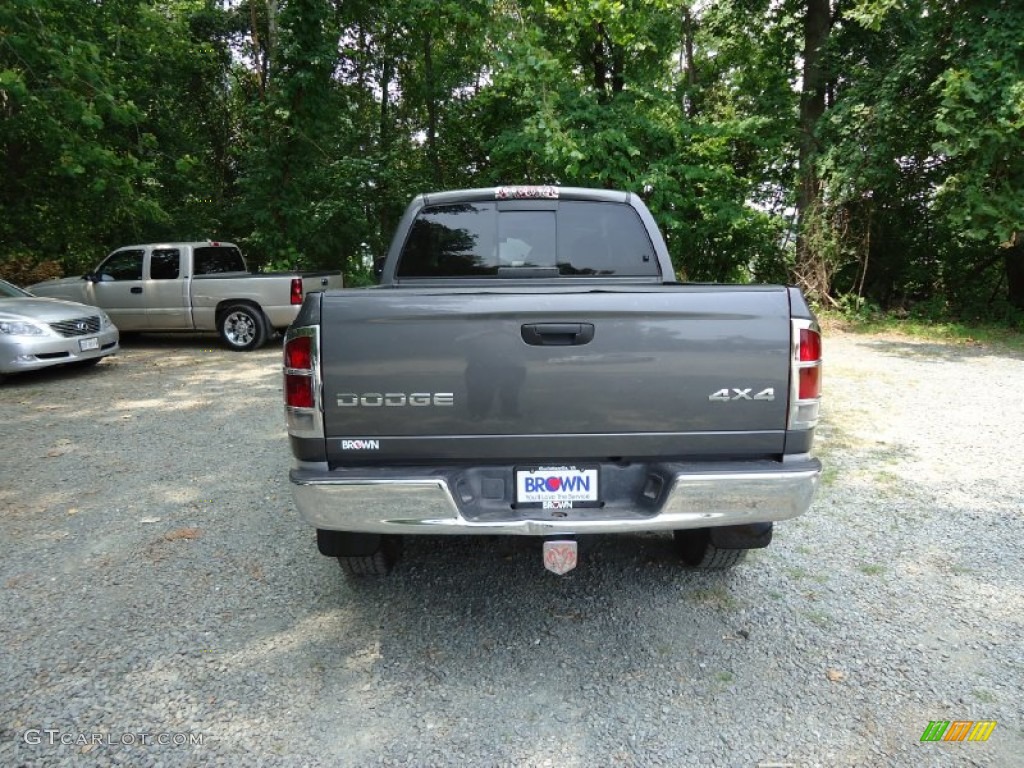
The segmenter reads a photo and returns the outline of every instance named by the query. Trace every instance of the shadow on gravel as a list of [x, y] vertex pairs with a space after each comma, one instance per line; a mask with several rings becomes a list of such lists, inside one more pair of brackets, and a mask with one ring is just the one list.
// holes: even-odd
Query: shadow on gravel
[[[655, 601], [686, 599], [708, 602], [708, 590], [718, 591], [725, 608], [735, 607], [743, 598], [730, 594], [730, 585], [748, 583], [753, 573], [744, 573], [744, 566], [728, 572], [695, 572], [682, 567], [669, 534], [632, 535], [579, 537], [579, 566], [562, 577], [543, 569], [541, 541], [530, 537], [405, 537], [403, 558], [388, 578], [351, 578], [338, 571], [335, 597], [351, 606], [363, 603], [374, 610], [386, 605], [387, 637], [402, 637], [415, 628], [430, 624], [443, 634], [481, 628], [494, 645], [542, 640], [566, 621], [576, 624], [605, 620], [625, 606], [627, 613], [643, 613], [636, 603], [638, 591], [648, 611]], [[444, 641], [473, 644], [475, 640], [448, 636]]]
[[[670, 534], [591, 536], [581, 540], [580, 566], [561, 578], [543, 569], [540, 541], [521, 537], [408, 537], [403, 558], [389, 578], [348, 580], [330, 560], [309, 569], [325, 591], [318, 595], [316, 615], [337, 617], [308, 641], [303, 653], [305, 664], [313, 658], [310, 686], [333, 693], [330, 713], [318, 712], [325, 753], [358, 762], [358, 755], [388, 755], [387, 744], [417, 743], [419, 764], [472, 764], [480, 754], [501, 755], [517, 764], [585, 765], [587, 755], [611, 756], [609, 744], [620, 743], [624, 751], [609, 764], [648, 765], [650, 754], [673, 754], [680, 734], [701, 726], [712, 703], [737, 697], [750, 685], [778, 685], [775, 673], [764, 668], [763, 653], [774, 642], [775, 628], [762, 635], [743, 610], [764, 601], [763, 577], [771, 562], [757, 553], [737, 570], [718, 574], [686, 571], [678, 561]], [[350, 732], [361, 728], [369, 743], [357, 744]], [[330, 726], [345, 721], [347, 733]]]
[[[220, 368], [229, 372], [233, 364], [241, 365], [252, 360], [251, 353], [226, 349], [215, 334], [132, 334], [122, 334], [119, 353], [105, 358], [93, 367], [82, 367], [74, 364], [55, 366], [34, 371], [5, 375], [0, 382], [0, 390], [19, 390], [37, 386], [50, 386], [58, 382], [69, 382], [80, 385], [86, 396], [90, 387], [119, 385], [116, 377], [123, 376], [126, 370], [138, 366], [142, 368], [163, 367], [170, 364], [201, 366], [205, 363], [217, 363]], [[280, 336], [271, 338], [255, 355], [276, 351], [282, 345]]]
[[106, 377], [116, 375], [109, 357], [91, 367], [80, 367], [76, 365], [65, 365], [14, 374], [5, 374], [0, 383], [0, 391], [9, 391], [14, 392], [36, 386], [43, 386], [56, 382], [80, 382], [80, 387], [87, 388], [95, 385]]
[[[130, 332], [121, 334], [121, 346], [123, 350], [131, 351], [138, 350], [158, 350], [165, 349], [202, 352], [207, 351], [221, 352], [230, 355], [238, 355], [244, 359], [250, 352], [236, 352], [225, 347], [216, 333], [197, 333], [193, 332], [171, 333], [146, 333]], [[280, 347], [282, 343], [282, 337], [275, 333], [259, 351]]]
[[[677, 559], [671, 535], [582, 536], [578, 569], [560, 577], [543, 569], [540, 540], [522, 537], [406, 537], [403, 559], [389, 577], [382, 579], [350, 579], [337, 572], [337, 585], [328, 596], [379, 628], [381, 657], [404, 674], [414, 669], [424, 680], [456, 685], [477, 685], [482, 678], [512, 668], [526, 679], [549, 678], [554, 690], [583, 687], [589, 678], [659, 660], [695, 659], [707, 643], [719, 643], [739, 607], [755, 595], [758, 563], [725, 573], [698, 573], [685, 569]], [[686, 632], [677, 631], [680, 611], [694, 614]]]
[[997, 345], [940, 343], [908, 341], [888, 339], [876, 339], [860, 341], [864, 346], [886, 355], [923, 362], [956, 362], [969, 359], [988, 358], [1005, 358], [1024, 361], [1024, 352]]

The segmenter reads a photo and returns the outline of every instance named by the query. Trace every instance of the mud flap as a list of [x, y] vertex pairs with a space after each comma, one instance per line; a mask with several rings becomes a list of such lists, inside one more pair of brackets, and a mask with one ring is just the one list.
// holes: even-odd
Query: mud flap
[[578, 560], [578, 548], [576, 540], [545, 540], [543, 544], [543, 564], [546, 569], [558, 575], [563, 575], [576, 567]]

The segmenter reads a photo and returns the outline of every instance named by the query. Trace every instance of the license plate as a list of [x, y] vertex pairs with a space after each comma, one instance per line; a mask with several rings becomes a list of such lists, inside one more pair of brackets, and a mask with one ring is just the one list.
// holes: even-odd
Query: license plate
[[79, 342], [81, 351], [99, 350], [99, 342], [98, 338], [89, 338], [87, 339], [81, 339]]
[[595, 502], [599, 501], [597, 468], [581, 468], [574, 466], [549, 466], [530, 469], [517, 469], [516, 474], [516, 503], [521, 504], [538, 504], [546, 506], [553, 506], [563, 504], [570, 508], [576, 502]]

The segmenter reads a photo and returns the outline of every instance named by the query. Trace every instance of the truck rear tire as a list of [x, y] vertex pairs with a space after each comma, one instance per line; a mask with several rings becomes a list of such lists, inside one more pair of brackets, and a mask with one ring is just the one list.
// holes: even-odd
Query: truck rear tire
[[696, 570], [727, 570], [737, 565], [745, 559], [748, 549], [723, 549], [716, 546], [711, 542], [709, 529], [695, 529], [693, 530], [677, 530], [673, 532], [678, 553], [685, 565]]
[[350, 532], [317, 529], [317, 542], [320, 553], [337, 559], [342, 569], [350, 576], [382, 576], [388, 574], [400, 558], [403, 543], [399, 536], [354, 533]]
[[338, 556], [339, 565], [346, 574], [353, 577], [384, 576], [389, 573], [400, 558], [401, 550], [401, 541], [398, 537], [382, 536], [380, 547], [373, 554], [364, 556]]
[[267, 326], [262, 311], [258, 308], [248, 304], [235, 304], [227, 307], [218, 314], [218, 332], [223, 343], [229, 348], [236, 351], [251, 351], [259, 348], [265, 343], [268, 337]]

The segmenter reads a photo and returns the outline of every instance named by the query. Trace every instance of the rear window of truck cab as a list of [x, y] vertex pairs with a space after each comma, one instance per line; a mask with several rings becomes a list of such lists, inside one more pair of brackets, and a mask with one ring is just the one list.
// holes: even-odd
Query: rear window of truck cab
[[515, 277], [518, 269], [526, 276], [548, 273], [566, 276], [659, 276], [658, 264], [652, 243], [640, 218], [629, 205], [619, 203], [564, 200], [541, 209], [530, 207], [510, 207], [497, 202], [471, 202], [430, 206], [419, 211], [403, 248], [395, 275], [400, 278]]
[[233, 272], [245, 272], [246, 268], [244, 260], [238, 248], [229, 246], [203, 246], [194, 248], [194, 275], [202, 275], [219, 274]]

